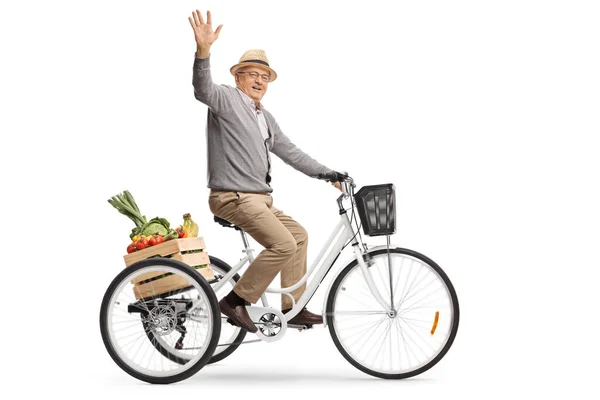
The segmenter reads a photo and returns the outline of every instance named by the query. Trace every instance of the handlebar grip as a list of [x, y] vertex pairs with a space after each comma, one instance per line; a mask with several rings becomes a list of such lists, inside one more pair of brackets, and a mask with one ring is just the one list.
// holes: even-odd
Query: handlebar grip
[[341, 173], [336, 171], [333, 171], [329, 173], [322, 173], [317, 175], [317, 178], [322, 180], [326, 180], [332, 182], [343, 182], [346, 178], [350, 177], [345, 173]]

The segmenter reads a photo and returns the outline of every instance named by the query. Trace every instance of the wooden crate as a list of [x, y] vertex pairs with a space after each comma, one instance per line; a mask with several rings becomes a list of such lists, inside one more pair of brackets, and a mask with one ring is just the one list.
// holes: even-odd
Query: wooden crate
[[[151, 246], [147, 248], [124, 256], [126, 266], [129, 266], [141, 260], [153, 257], [162, 257], [169, 258], [183, 262], [187, 264], [196, 270], [208, 280], [214, 279], [214, 275], [210, 266], [210, 262], [208, 254], [205, 250], [205, 244], [202, 237], [195, 237], [193, 238], [186, 238], [169, 240], [159, 245]], [[134, 292], [136, 299], [140, 299], [162, 294], [183, 288], [189, 285], [186, 280], [176, 275], [168, 274], [164, 274], [160, 272], [150, 272], [139, 276], [131, 281], [134, 286]], [[166, 275], [162, 277], [158, 276]]]

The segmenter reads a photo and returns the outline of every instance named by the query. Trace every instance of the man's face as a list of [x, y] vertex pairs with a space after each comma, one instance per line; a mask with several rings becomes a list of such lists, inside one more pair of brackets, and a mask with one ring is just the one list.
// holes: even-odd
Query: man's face
[[237, 71], [236, 76], [236, 83], [238, 87], [256, 103], [260, 101], [266, 92], [267, 90], [270, 73], [268, 69], [257, 66], [250, 66], [248, 67], [244, 67]]

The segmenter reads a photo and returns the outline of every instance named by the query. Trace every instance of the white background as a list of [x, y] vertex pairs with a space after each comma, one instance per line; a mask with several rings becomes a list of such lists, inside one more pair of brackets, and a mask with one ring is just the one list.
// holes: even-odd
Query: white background
[[[262, 1], [203, 1], [3, 2], [0, 11], [0, 73], [3, 245], [3, 380], [30, 394], [55, 394], [67, 397], [122, 398], [193, 396], [220, 398], [309, 398], [320, 395], [361, 398], [379, 395], [410, 398], [451, 398], [473, 394], [486, 398], [502, 398], [510, 394], [587, 396], [598, 369], [597, 290], [600, 205], [598, 149], [600, 92], [600, 7], [595, 1], [326, 1]], [[210, 253], [234, 264], [241, 256], [239, 235], [214, 224], [207, 204], [205, 131], [206, 107], [194, 99], [191, 81], [195, 43], [187, 18], [195, 8], [212, 11], [215, 25], [225, 24], [212, 50], [212, 74], [217, 83], [234, 84], [228, 70], [248, 48], [264, 48], [279, 77], [262, 100], [291, 139], [311, 156], [333, 169], [349, 171], [359, 185], [394, 183], [397, 189], [398, 232], [392, 242], [431, 256], [449, 275], [458, 291], [462, 318], [455, 343], [445, 358], [430, 371], [408, 381], [383, 381], [361, 373], [341, 358], [325, 329], [291, 333], [281, 342], [246, 345], [218, 365], [207, 367], [181, 384], [159, 387], [140, 383], [120, 370], [103, 349], [97, 317], [104, 290], [124, 266], [122, 259], [133, 224], [105, 200], [126, 189], [131, 191], [145, 215], [166, 217], [176, 226], [186, 211], [197, 221]], [[312, 261], [337, 221], [335, 188], [307, 177], [273, 157], [274, 204], [301, 222], [310, 234], [309, 257]], [[319, 289], [308, 308], [319, 313], [325, 289]], [[344, 253], [336, 267], [343, 267], [350, 253]]]

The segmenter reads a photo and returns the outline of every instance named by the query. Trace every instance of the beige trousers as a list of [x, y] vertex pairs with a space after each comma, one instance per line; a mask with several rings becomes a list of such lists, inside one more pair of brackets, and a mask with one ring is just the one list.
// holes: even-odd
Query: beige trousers
[[[300, 224], [284, 213], [273, 206], [273, 199], [269, 193], [250, 193], [244, 192], [211, 190], [209, 198], [209, 207], [213, 214], [238, 226], [265, 248], [245, 271], [233, 289], [238, 296], [252, 303], [256, 303], [277, 275], [281, 271], [281, 288], [289, 287], [298, 282], [307, 271], [307, 255], [308, 235], [306, 231]], [[306, 283], [291, 293], [297, 303], [306, 288]], [[282, 295], [282, 309], [292, 308], [292, 302], [288, 295]]]

